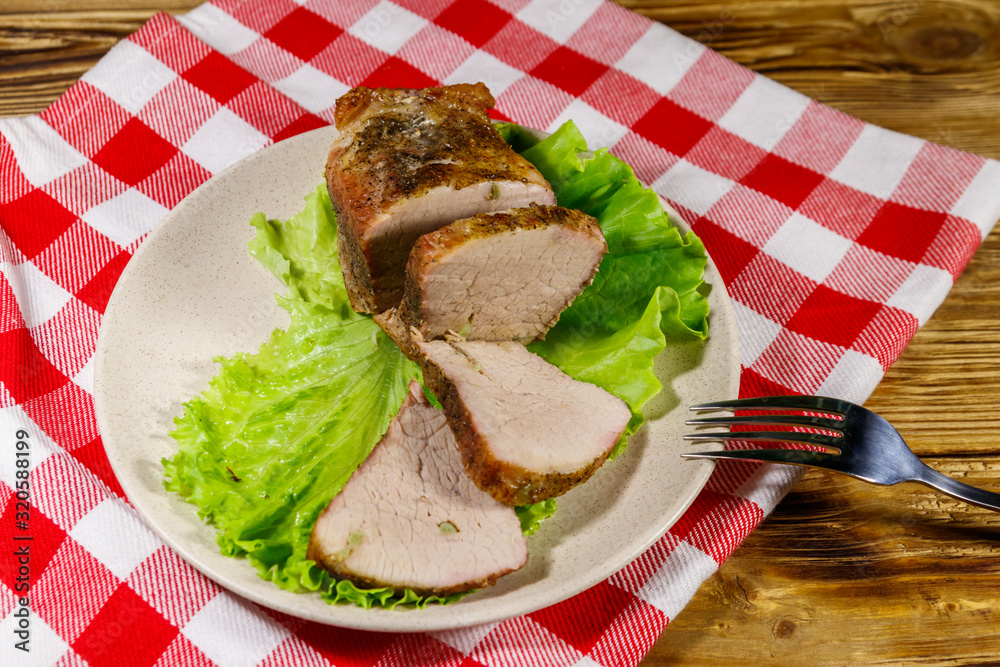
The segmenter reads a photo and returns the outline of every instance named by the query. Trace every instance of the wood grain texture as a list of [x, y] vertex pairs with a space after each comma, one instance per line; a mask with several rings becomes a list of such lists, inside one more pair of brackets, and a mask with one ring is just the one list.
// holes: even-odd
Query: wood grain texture
[[[854, 664], [945, 665], [1000, 664], [1000, 514], [960, 504], [917, 485], [883, 488], [812, 470], [672, 621], [643, 663], [647, 666], [772, 664], [813, 666]], [[722, 1], [618, 0], [621, 4], [667, 24], [746, 65], [827, 104], [881, 126], [1000, 159], [1000, 4], [993, 0], [753, 0]], [[996, 408], [1000, 371], [1000, 230], [990, 235], [935, 315], [917, 334], [866, 404], [893, 422], [914, 449], [933, 467], [970, 483], [1000, 490], [1000, 423]], [[192, 0], [6, 0], [0, 7], [0, 116], [38, 113], [96, 62], [115, 43], [157, 11], [184, 11], [200, 3]]]

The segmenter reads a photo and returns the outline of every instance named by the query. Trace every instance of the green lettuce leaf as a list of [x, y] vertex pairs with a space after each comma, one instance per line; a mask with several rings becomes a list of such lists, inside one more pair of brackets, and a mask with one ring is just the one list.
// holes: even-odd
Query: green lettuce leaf
[[365, 590], [335, 579], [305, 555], [314, 520], [379, 441], [406, 394], [409, 381], [420, 376], [417, 365], [409, 361], [370, 318], [351, 311], [338, 264], [333, 212], [324, 186], [307, 196], [304, 211], [286, 221], [267, 220], [259, 213], [251, 222], [258, 234], [249, 244], [251, 254], [286, 284], [286, 294], [277, 301], [292, 315], [288, 330], [276, 330], [255, 354], [215, 359], [221, 368], [205, 392], [187, 403], [171, 434], [180, 447], [176, 456], [164, 460], [165, 486], [199, 507], [199, 515], [215, 524], [220, 550], [228, 555], [245, 557], [258, 569], [260, 576], [287, 590], [314, 590], [331, 602], [348, 601], [365, 607], [452, 601], [462, 596], [421, 597], [408, 590], [398, 594], [388, 588]]
[[573, 123], [568, 122], [542, 141], [525, 129], [510, 125], [501, 129], [513, 146], [522, 148], [522, 155], [534, 164], [551, 183], [559, 205], [579, 209], [597, 218], [610, 248], [594, 280], [561, 315], [544, 340], [533, 343], [529, 348], [576, 379], [596, 384], [625, 401], [633, 416], [613, 455], [622, 452], [627, 438], [643, 424], [642, 406], [663, 388], [653, 371], [653, 361], [666, 344], [666, 335], [689, 335], [704, 339], [707, 335], [708, 302], [701, 290], [707, 255], [701, 241], [691, 232], [683, 235], [671, 224], [655, 192], [642, 187], [629, 166], [604, 149], [589, 153], [584, 139]]
[[557, 508], [557, 504], [556, 499], [552, 498], [532, 504], [519, 506], [515, 507], [515, 511], [520, 521], [522, 533], [525, 535], [531, 535], [535, 534], [543, 522], [554, 514]]

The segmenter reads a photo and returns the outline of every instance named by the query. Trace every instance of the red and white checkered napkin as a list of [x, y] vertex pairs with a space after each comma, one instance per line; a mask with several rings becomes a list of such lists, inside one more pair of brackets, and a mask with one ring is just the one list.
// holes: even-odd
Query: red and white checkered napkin
[[[92, 357], [102, 313], [118, 276], [146, 234], [187, 193], [234, 161], [285, 137], [331, 122], [335, 98], [353, 85], [414, 87], [484, 79], [496, 96], [498, 116], [546, 130], [572, 118], [595, 145], [608, 145], [690, 220], [717, 262], [734, 302], [740, 329], [743, 395], [800, 392], [864, 401], [921, 323], [931, 315], [1000, 213], [1000, 164], [862, 123], [743, 68], [699, 44], [603, 0], [306, 0], [217, 0], [176, 19], [161, 14], [120, 44], [39, 116], [0, 119], [0, 603], [0, 664], [183, 665], [635, 665], [699, 586], [781, 499], [797, 475], [784, 467], [721, 466], [690, 510], [656, 546], [610, 579], [565, 603], [499, 624], [427, 635], [372, 634], [326, 627], [271, 613], [218, 588], [165, 547], [138, 519], [109, 468], [94, 418]], [[30, 543], [30, 655], [14, 647], [17, 599], [25, 581], [15, 550]], [[30, 469], [30, 525], [24, 530], [14, 489]], [[14, 449], [18, 430], [30, 441], [30, 467], [23, 469]]]

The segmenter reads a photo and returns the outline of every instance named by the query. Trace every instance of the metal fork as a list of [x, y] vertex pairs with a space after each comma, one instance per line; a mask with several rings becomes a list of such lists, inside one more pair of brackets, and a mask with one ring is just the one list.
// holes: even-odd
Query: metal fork
[[766, 425], [807, 428], [826, 432], [822, 433], [795, 431], [746, 431], [706, 432], [683, 436], [690, 441], [735, 440], [785, 442], [819, 446], [831, 451], [817, 451], [782, 449], [759, 449], [703, 452], [682, 454], [686, 458], [745, 460], [783, 463], [827, 469], [875, 484], [892, 485], [907, 481], [919, 482], [959, 500], [988, 509], [1000, 511], [1000, 495], [961, 483], [927, 466], [909, 448], [902, 437], [888, 421], [863, 407], [838, 399], [810, 396], [778, 396], [721, 401], [691, 406], [691, 411], [749, 410], [756, 411], [790, 411], [814, 413], [810, 415], [796, 414], [774, 414], [700, 418], [687, 421], [687, 425], [704, 426]]

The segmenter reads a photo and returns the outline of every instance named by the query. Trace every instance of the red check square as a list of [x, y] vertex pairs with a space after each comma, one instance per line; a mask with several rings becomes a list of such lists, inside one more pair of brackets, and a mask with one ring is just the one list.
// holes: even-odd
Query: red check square
[[[0, 581], [19, 595], [27, 595], [29, 590], [35, 586], [65, 538], [67, 534], [36, 506], [32, 507], [12, 493], [7, 501], [0, 516], [0, 538], [5, 546], [0, 556]], [[9, 456], [14, 457], [12, 438]]]
[[629, 604], [632, 599], [631, 594], [604, 581], [565, 601], [529, 614], [532, 620], [549, 629], [555, 635], [570, 644], [582, 653], [587, 654], [599, 640], [605, 631]]
[[956, 280], [983, 240], [978, 227], [963, 219], [948, 215], [937, 236], [930, 245], [922, 258], [922, 262], [949, 272]]
[[326, 47], [344, 31], [316, 14], [300, 6], [291, 12], [264, 34], [266, 38], [302, 60], [307, 62]]
[[824, 180], [824, 176], [773, 154], [769, 154], [748, 174], [740, 181], [746, 186], [768, 195], [794, 209], [798, 208], [813, 190]]
[[65, 384], [68, 380], [41, 352], [28, 330], [23, 327], [0, 333], [0, 348], [4, 361], [0, 366], [0, 381], [17, 403], [24, 403], [39, 396], [50, 393]]
[[511, 66], [524, 72], [528, 72], [540, 63], [551, 53], [561, 46], [550, 38], [531, 27], [515, 19], [509, 21], [487, 42], [480, 48]]
[[678, 156], [683, 157], [713, 126], [711, 122], [667, 99], [662, 99], [632, 127], [635, 132]]
[[576, 52], [571, 49], [561, 46], [550, 54], [537, 66], [531, 71], [532, 75], [538, 78], [549, 82], [563, 89], [572, 95], [579, 97], [598, 79], [608, 70], [608, 66], [593, 60]]
[[786, 385], [777, 382], [761, 374], [752, 368], [745, 368], [741, 371], [740, 384], [740, 398], [752, 397], [792, 395], [799, 392]]
[[759, 253], [759, 249], [708, 219], [703, 217], [697, 220], [692, 227], [714, 260], [726, 285], [731, 285], [736, 278], [753, 259]]
[[339, 667], [374, 667], [389, 650], [395, 641], [395, 636], [391, 634], [353, 630], [328, 626], [310, 622], [297, 632], [298, 636], [327, 660]]
[[847, 348], [851, 347], [861, 333], [869, 324], [881, 307], [878, 303], [850, 296], [820, 284], [801, 305], [795, 314], [786, 324], [786, 328], [813, 339]]
[[180, 631], [158, 613], [126, 584], [121, 583], [84, 631], [73, 643], [73, 649], [93, 667], [148, 667], [154, 664]]
[[944, 213], [921, 210], [889, 201], [885, 203], [865, 230], [856, 240], [861, 244], [890, 256], [914, 262], [919, 262], [938, 234], [948, 215]]
[[220, 103], [224, 104], [257, 81], [257, 78], [217, 52], [214, 51], [182, 74], [185, 79], [214, 98]]
[[368, 76], [360, 85], [374, 88], [379, 87], [408, 88], [419, 88], [439, 86], [439, 82], [433, 79], [398, 57], [391, 56], [382, 65]]
[[33, 259], [42, 252], [77, 221], [77, 217], [71, 213], [57, 201], [41, 189], [36, 189], [23, 196], [7, 204], [0, 205], [0, 219], [3, 223], [3, 230], [9, 240], [26, 259]]
[[496, 35], [507, 23], [511, 19], [511, 15], [495, 5], [485, 0], [462, 0], [454, 3], [437, 16], [434, 22], [439, 26], [448, 30], [460, 36], [476, 47], [481, 47]]
[[689, 152], [685, 159], [706, 170], [738, 182], [752, 171], [766, 158], [767, 154], [765, 150], [718, 126], [714, 126]]
[[112, 469], [101, 439], [97, 436], [88, 443], [73, 450], [72, 455], [100, 480], [107, 486], [110, 491], [119, 497], [124, 498], [125, 494]]
[[897, 359], [918, 329], [919, 321], [910, 313], [884, 305], [872, 319], [868, 326], [858, 337], [853, 346], [854, 349], [877, 359], [884, 369], [888, 369], [892, 362]]
[[131, 258], [131, 254], [126, 251], [121, 251], [102, 268], [80, 291], [76, 293], [76, 297], [99, 313], [103, 313], [116, 283], [121, 273]]
[[[92, 156], [126, 124], [130, 117], [130, 113], [98, 89], [81, 80], [53, 102], [40, 116], [55, 129], [74, 147], [86, 156]], [[80, 113], [80, 108], [87, 108], [87, 113]], [[98, 117], [101, 122], [94, 122]]]
[[137, 118], [133, 118], [92, 158], [93, 162], [126, 184], [133, 186], [149, 176], [165, 164], [178, 152], [177, 148], [162, 138]]
[[638, 665], [652, 647], [669, 620], [665, 613], [640, 598], [632, 598], [629, 605], [624, 608], [591, 651], [589, 656], [600, 665]]

